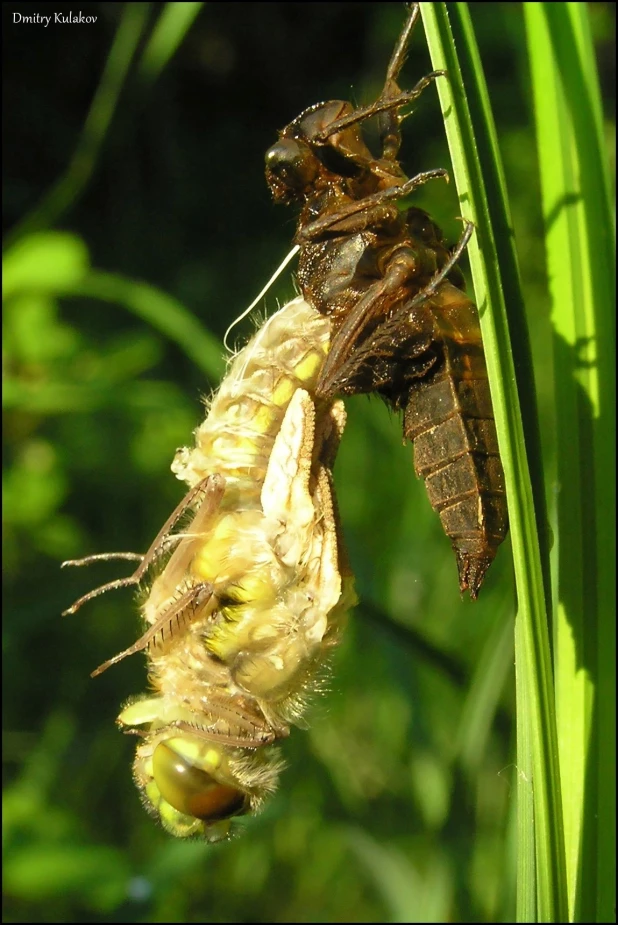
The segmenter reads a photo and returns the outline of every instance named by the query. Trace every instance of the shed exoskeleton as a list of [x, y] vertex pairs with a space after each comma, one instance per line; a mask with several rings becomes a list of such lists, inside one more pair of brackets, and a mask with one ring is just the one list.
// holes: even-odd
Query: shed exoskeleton
[[[474, 229], [468, 221], [456, 248], [449, 250], [437, 225], [419, 208], [398, 209], [398, 202], [429, 180], [449, 177], [444, 169], [431, 170], [407, 179], [400, 162], [402, 110], [418, 99], [423, 91], [446, 72], [436, 71], [421, 79], [411, 91], [401, 91], [397, 81], [420, 8], [413, 4], [389, 64], [383, 90], [375, 102], [359, 109], [339, 99], [311, 106], [284, 128], [266, 155], [266, 177], [275, 201], [300, 205], [295, 241], [299, 248], [298, 282], [306, 300], [333, 323], [332, 345], [315, 389], [317, 395], [330, 401], [334, 396], [378, 392], [393, 409], [402, 411], [404, 437], [414, 443], [416, 472], [425, 480], [429, 498], [456, 553], [461, 590], [476, 598], [487, 570], [507, 532], [508, 520], [504, 485], [477, 310], [465, 292], [464, 278], [456, 265]], [[363, 139], [361, 125], [373, 116], [379, 120], [381, 154], [374, 156]]]

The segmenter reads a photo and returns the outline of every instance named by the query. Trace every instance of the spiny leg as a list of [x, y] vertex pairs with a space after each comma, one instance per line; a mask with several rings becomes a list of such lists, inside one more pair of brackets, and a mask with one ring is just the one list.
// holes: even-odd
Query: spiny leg
[[249, 748], [259, 748], [273, 743], [277, 737], [274, 730], [255, 726], [246, 736], [235, 736], [230, 733], [221, 732], [203, 727], [197, 726], [185, 721], [177, 721], [169, 725], [181, 731], [192, 734], [210, 741], [222, 742], [232, 747]]
[[406, 282], [415, 276], [418, 271], [415, 255], [402, 248], [391, 260], [382, 279], [371, 285], [349, 314], [344, 323], [334, 338], [316, 386], [316, 396], [328, 399], [334, 395], [333, 384], [337, 381], [339, 368], [352, 356], [364, 329], [389, 297], [405, 286]]
[[205, 478], [187, 493], [168, 518], [145, 554], [123, 553], [106, 553], [89, 556], [79, 560], [66, 560], [61, 567], [87, 565], [95, 561], [110, 560], [117, 558], [139, 560], [140, 564], [131, 576], [109, 582], [80, 597], [77, 601], [61, 614], [65, 616], [73, 614], [86, 602], [108, 591], [138, 584], [152, 563], [170, 542], [176, 541], [174, 537], [170, 537], [170, 532], [186, 510], [195, 504], [201, 493], [205, 500], [207, 494], [222, 496], [225, 482], [222, 476], [215, 474]]
[[[334, 231], [352, 233], [358, 230], [366, 230], [371, 224], [366, 215], [373, 209], [391, 201], [407, 197], [416, 189], [432, 179], [443, 179], [449, 182], [448, 172], [442, 167], [417, 174], [399, 186], [392, 186], [353, 202], [348, 203], [336, 211], [305, 225], [297, 234], [295, 240], [301, 244], [316, 240], [324, 233]], [[354, 216], [358, 216], [358, 221], [353, 221]]]
[[[345, 322], [335, 336], [320, 375], [316, 388], [316, 394], [325, 399], [336, 394], [342, 366], [350, 361], [357, 347], [363, 330], [375, 315], [385, 300], [416, 275], [417, 271], [413, 255], [403, 250], [396, 255], [387, 268], [384, 278], [371, 286], [350, 313]], [[445, 265], [419, 293], [409, 301], [403, 299], [395, 314], [399, 315], [412, 309], [428, 300], [452, 270], [465, 249], [474, 229], [473, 223], [467, 221], [465, 230]]]
[[70, 560], [66, 560], [62, 562], [60, 567], [73, 566], [78, 567], [88, 565], [98, 561], [106, 561], [116, 559], [139, 561], [143, 560], [145, 554], [138, 554], [130, 552], [115, 552], [113, 553], [107, 553], [93, 554], [80, 559]]
[[381, 98], [385, 96], [385, 92], [388, 85], [396, 81], [404, 63], [412, 33], [418, 20], [420, 12], [420, 6], [418, 2], [409, 4], [410, 10], [408, 18], [394, 48], [387, 70], [385, 88], [381, 94]]
[[[158, 735], [165, 732], [181, 732], [209, 742], [222, 743], [226, 746], [251, 749], [258, 748], [272, 744], [275, 740], [283, 735], [263, 724], [259, 724], [246, 719], [240, 711], [219, 709], [216, 705], [212, 710], [212, 715], [216, 716], [220, 712], [220, 718], [214, 720], [212, 724], [195, 724], [182, 720], [176, 720], [159, 727], [155, 730]], [[246, 730], [246, 735], [234, 735], [228, 731], [217, 730], [214, 727], [221, 718], [225, 722], [229, 722], [228, 714], [241, 730]], [[153, 730], [131, 727], [124, 729], [125, 734], [138, 736], [144, 738], [150, 735]]]
[[432, 296], [440, 284], [445, 280], [455, 267], [461, 256], [465, 250], [475, 228], [474, 223], [463, 219], [465, 226], [464, 231], [445, 264], [423, 289], [412, 299], [408, 306], [409, 308], [413, 308]]
[[203, 582], [187, 589], [181, 593], [178, 599], [165, 608], [159, 617], [135, 643], [102, 664], [90, 674], [93, 678], [101, 674], [110, 667], [129, 656], [145, 649], [161, 634], [160, 646], [166, 639], [166, 629], [168, 640], [181, 633], [192, 621], [198, 613], [203, 618], [203, 608], [213, 599], [213, 610], [217, 602], [213, 592], [213, 586], [207, 582]]
[[[401, 90], [397, 82], [399, 74], [405, 61], [412, 33], [419, 16], [420, 8], [418, 3], [410, 4], [410, 13], [395, 47], [388, 66], [384, 86], [379, 98], [380, 102], [401, 95]], [[379, 122], [382, 156], [387, 160], [396, 161], [400, 150], [402, 139], [400, 127], [402, 119], [397, 109], [392, 109], [380, 115]]]
[[[348, 358], [337, 372], [337, 381], [332, 373], [331, 390], [338, 391], [337, 383], [344, 376], [348, 378], [353, 376], [371, 356], [389, 358], [396, 339], [396, 335], [403, 319], [415, 309], [430, 300], [439, 286], [454, 268], [465, 249], [474, 230], [473, 222], [465, 222], [466, 226], [463, 233], [445, 264], [410, 302], [404, 299], [387, 320], [380, 324], [379, 330], [372, 338], [371, 344], [361, 344]], [[427, 354], [433, 339], [433, 331], [428, 331], [417, 342], [408, 357], [409, 361]], [[426, 374], [435, 364], [436, 356], [427, 355], [423, 362], [410, 364], [409, 375], [413, 378], [419, 378]], [[417, 319], [420, 334], [421, 319]]]
[[447, 75], [445, 70], [436, 70], [421, 78], [411, 90], [402, 92], [396, 96], [384, 99], [381, 98], [369, 105], [358, 109], [334, 121], [316, 135], [312, 141], [323, 142], [327, 141], [330, 136], [360, 122], [390, 110], [400, 108], [415, 101], [436, 78]]

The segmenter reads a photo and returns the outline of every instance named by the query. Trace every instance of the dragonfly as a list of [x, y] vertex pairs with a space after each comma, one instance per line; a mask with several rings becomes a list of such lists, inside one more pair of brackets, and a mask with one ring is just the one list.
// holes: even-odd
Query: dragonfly
[[[411, 90], [401, 90], [398, 80], [419, 15], [419, 3], [413, 3], [392, 55], [381, 94], [373, 103], [359, 108], [346, 101], [333, 100], [310, 106], [285, 127], [266, 155], [266, 180], [276, 203], [297, 205], [299, 213], [294, 241], [299, 250], [298, 282], [305, 300], [334, 324], [330, 351], [315, 388], [320, 400], [331, 400], [333, 396], [378, 393], [393, 410], [402, 412], [404, 438], [413, 443], [416, 474], [424, 479], [428, 496], [454, 549], [461, 589], [475, 599], [508, 528], [506, 496], [477, 309], [465, 292], [464, 278], [457, 264], [475, 228], [467, 221], [458, 244], [450, 250], [438, 225], [419, 207], [400, 208], [400, 203], [428, 181], [449, 178], [446, 169], [435, 169], [407, 178], [399, 158], [402, 141], [402, 123], [421, 94], [447, 72], [437, 70], [420, 79]], [[371, 118], [379, 122], [380, 154], [374, 157], [363, 137], [362, 126]]]
[[346, 419], [342, 401], [316, 401], [315, 386], [329, 349], [331, 322], [299, 297], [271, 316], [233, 361], [195, 434], [195, 445], [177, 452], [171, 469], [188, 487], [188, 492], [160, 530], [145, 556], [113, 552], [64, 563], [77, 566], [115, 558], [138, 558], [136, 572], [88, 592], [65, 612], [71, 614], [106, 590], [150, 584], [140, 612], [146, 629], [136, 642], [95, 669], [95, 677], [126, 657], [145, 651], [152, 693], [130, 699], [117, 717], [121, 729], [138, 737], [133, 773], [145, 806], [174, 836], [200, 835], [212, 842], [228, 837], [235, 817], [257, 812], [276, 787], [283, 764], [276, 744], [289, 735], [291, 725], [302, 724], [312, 692], [319, 686], [329, 654], [339, 640], [348, 612], [356, 600], [334, 501], [332, 469]]

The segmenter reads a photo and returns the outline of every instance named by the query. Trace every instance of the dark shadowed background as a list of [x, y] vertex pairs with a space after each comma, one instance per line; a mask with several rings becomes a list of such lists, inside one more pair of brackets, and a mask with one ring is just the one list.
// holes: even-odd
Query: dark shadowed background
[[[4, 920], [8, 922], [307, 922], [513, 921], [514, 809], [512, 627], [515, 606], [509, 541], [501, 549], [477, 604], [460, 598], [453, 554], [412, 468], [412, 449], [402, 446], [400, 424], [377, 400], [354, 399], [335, 474], [343, 524], [361, 600], [335, 659], [328, 688], [314, 704], [310, 731], [295, 730], [284, 746], [288, 766], [276, 797], [236, 840], [217, 846], [172, 840], [143, 812], [129, 772], [135, 743], [113, 725], [121, 703], [146, 687], [144, 659], [137, 655], [92, 681], [88, 672], [136, 638], [136, 608], [128, 591], [101, 597], [70, 618], [58, 616], [78, 595], [117, 575], [117, 563], [60, 571], [61, 560], [109, 550], [144, 551], [183, 493], [169, 469], [176, 447], [187, 443], [202, 414], [201, 398], [217, 386], [221, 337], [231, 321], [249, 304], [290, 248], [295, 216], [272, 203], [263, 177], [263, 156], [281, 128], [309, 104], [334, 97], [366, 103], [376, 97], [405, 12], [402, 3], [211, 3], [201, 6], [171, 61], [149, 72], [143, 56], [164, 4], [3, 4], [5, 261], [11, 291], [4, 292]], [[522, 13], [518, 3], [470, 4], [498, 126], [527, 301], [541, 415], [552, 384], [538, 181]], [[429, 88], [404, 128], [403, 162], [408, 174], [449, 164], [436, 92]], [[607, 110], [608, 146], [612, 137], [614, 4], [589, 4]], [[416, 197], [454, 241], [461, 229], [454, 189], [436, 181]], [[420, 26], [402, 80], [407, 87], [431, 69]], [[287, 269], [263, 302], [262, 317], [294, 291]], [[22, 18], [82, 12], [96, 23], [28, 22]], [[120, 79], [133, 42], [137, 47], [125, 79]], [[88, 111], [102, 81], [98, 107], [87, 124]], [[254, 329], [245, 321], [235, 335], [243, 339]], [[69, 179], [48, 197], [71, 163]]]

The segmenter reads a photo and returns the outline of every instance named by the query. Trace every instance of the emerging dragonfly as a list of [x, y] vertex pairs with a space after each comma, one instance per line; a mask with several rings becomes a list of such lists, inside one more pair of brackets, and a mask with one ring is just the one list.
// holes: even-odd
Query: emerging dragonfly
[[[300, 250], [298, 278], [305, 300], [333, 323], [333, 342], [316, 386], [316, 394], [325, 401], [339, 395], [378, 392], [393, 409], [403, 411], [403, 433], [414, 444], [416, 473], [424, 478], [430, 501], [438, 513], [456, 554], [461, 589], [476, 598], [487, 570], [508, 530], [503, 470], [499, 454], [477, 310], [464, 291], [464, 279], [456, 265], [474, 229], [469, 222], [452, 253], [437, 226], [419, 207], [400, 211], [396, 203], [433, 178], [449, 178], [445, 169], [432, 170], [407, 179], [399, 161], [403, 112], [443, 71], [436, 71], [421, 79], [411, 91], [402, 91], [397, 83], [420, 7], [414, 3], [388, 67], [383, 91], [375, 102], [359, 109], [339, 99], [310, 106], [280, 132], [279, 140], [266, 154], [266, 177], [275, 201], [301, 205], [295, 240]], [[380, 157], [374, 157], [362, 137], [361, 124], [378, 116], [381, 145]]]
[[[140, 584], [155, 573], [141, 609], [147, 629], [134, 644], [96, 669], [94, 676], [131, 654], [147, 652], [152, 693], [130, 701], [117, 717], [122, 728], [139, 736], [133, 774], [147, 808], [176, 836], [200, 834], [211, 840], [227, 836], [233, 816], [257, 810], [276, 785], [282, 764], [274, 744], [304, 719], [308, 699], [356, 597], [342, 545], [332, 485], [332, 468], [346, 417], [337, 395], [376, 391], [404, 415], [404, 434], [415, 441], [416, 464], [457, 553], [461, 586], [475, 598], [486, 570], [507, 530], [504, 489], [476, 310], [463, 291], [463, 279], [455, 264], [473, 231], [470, 225], [451, 254], [434, 222], [417, 207], [400, 213], [396, 201], [445, 170], [435, 170], [407, 179], [399, 163], [401, 113], [440, 73], [431, 74], [406, 93], [396, 84], [419, 7], [414, 4], [389, 66], [384, 89], [376, 102], [359, 110], [338, 100], [312, 106], [286, 127], [267, 155], [267, 179], [276, 200], [302, 204], [296, 237], [300, 250], [299, 279], [303, 294], [271, 317], [233, 361], [196, 434], [196, 447], [179, 451], [171, 468], [190, 488], [143, 557], [127, 553], [93, 556], [66, 564], [81, 565], [100, 559], [139, 559], [135, 573], [91, 591], [71, 606], [69, 614], [106, 590]], [[361, 137], [360, 124], [374, 115], [380, 118], [382, 152], [374, 158]]]
[[342, 549], [330, 474], [346, 417], [341, 402], [314, 401], [315, 385], [329, 347], [331, 323], [299, 297], [271, 317], [233, 361], [196, 435], [196, 447], [179, 451], [171, 468], [191, 489], [166, 523], [144, 557], [109, 553], [65, 564], [83, 565], [98, 559], [139, 558], [136, 573], [89, 592], [66, 611], [71, 613], [106, 590], [140, 583], [151, 570], [164, 563], [141, 609], [147, 629], [136, 643], [97, 668], [93, 677], [129, 655], [146, 649], [153, 693], [130, 701], [117, 717], [121, 727], [140, 736], [133, 776], [147, 806], [175, 836], [200, 834], [213, 841], [227, 836], [231, 817], [256, 810], [276, 786], [282, 763], [273, 743], [289, 734], [289, 725], [301, 722], [309, 696], [320, 679], [320, 670], [339, 635], [348, 609], [355, 603], [352, 581]]

